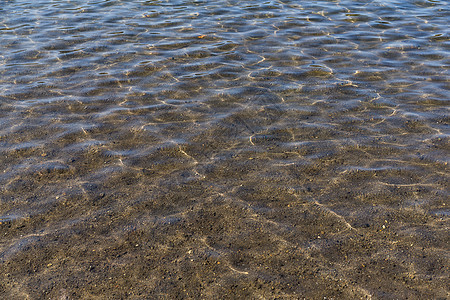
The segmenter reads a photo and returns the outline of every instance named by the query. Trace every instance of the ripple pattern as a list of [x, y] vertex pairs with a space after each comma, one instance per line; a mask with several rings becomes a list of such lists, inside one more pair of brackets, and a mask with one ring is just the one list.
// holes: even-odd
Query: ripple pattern
[[449, 295], [449, 112], [449, 56], [448, 1], [432, 0], [402, 1], [277, 1], [203, 0], [70, 1], [2, 1], [0, 27], [0, 295], [5, 299], [23, 298], [82, 299], [101, 297], [116, 299], [304, 299], [446, 299]]

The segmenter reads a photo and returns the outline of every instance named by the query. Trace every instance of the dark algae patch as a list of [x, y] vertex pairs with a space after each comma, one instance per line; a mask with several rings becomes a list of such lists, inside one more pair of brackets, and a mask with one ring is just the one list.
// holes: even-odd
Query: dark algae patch
[[444, 1], [377, 1], [362, 3], [351, 1], [156, 1], [5, 1], [0, 8], [0, 232], [0, 299], [449, 299], [449, 168], [448, 3]]

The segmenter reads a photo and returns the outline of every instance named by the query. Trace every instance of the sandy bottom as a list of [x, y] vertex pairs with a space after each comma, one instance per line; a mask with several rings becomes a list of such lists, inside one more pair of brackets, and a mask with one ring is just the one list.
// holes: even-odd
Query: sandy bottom
[[[363, 145], [351, 144], [338, 146], [322, 141], [312, 142], [288, 151], [270, 139], [253, 139], [247, 150], [226, 149], [212, 128], [184, 145], [170, 144], [140, 158], [123, 160], [111, 154], [111, 150], [94, 145], [65, 157], [56, 149], [22, 150], [11, 150], [1, 161], [24, 160], [26, 156], [39, 157], [41, 164], [34, 163], [20, 171], [3, 186], [1, 207], [3, 211], [25, 211], [29, 213], [3, 216], [0, 224], [1, 240], [0, 293], [6, 299], [76, 299], [111, 298], [147, 299], [152, 298], [174, 299], [223, 298], [231, 299], [321, 298], [350, 299], [362, 298], [387, 299], [446, 299], [448, 295], [448, 214], [445, 185], [446, 163], [412, 157], [407, 164], [392, 166], [394, 157], [406, 155], [407, 150], [394, 150], [381, 140]], [[243, 145], [249, 141], [236, 141], [235, 146]], [[386, 168], [375, 158], [383, 157]], [[125, 144], [137, 141], [121, 139]], [[56, 163], [53, 155], [59, 155]]]

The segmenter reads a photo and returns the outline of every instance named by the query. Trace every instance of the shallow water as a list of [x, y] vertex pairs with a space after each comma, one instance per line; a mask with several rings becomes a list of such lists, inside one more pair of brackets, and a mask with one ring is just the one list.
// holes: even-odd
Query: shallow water
[[292, 1], [1, 1], [0, 25], [0, 293], [2, 299], [107, 299], [196, 299], [200, 298], [273, 299], [373, 298], [378, 299], [444, 299], [449, 297], [449, 112], [449, 5], [448, 1]]

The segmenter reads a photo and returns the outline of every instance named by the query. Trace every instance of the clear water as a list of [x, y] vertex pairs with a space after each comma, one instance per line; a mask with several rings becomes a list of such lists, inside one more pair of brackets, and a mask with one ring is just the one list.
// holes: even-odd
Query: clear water
[[449, 297], [449, 72], [449, 2], [433, 0], [385, 1], [68, 1], [1, 1], [0, 14], [0, 293], [4, 299], [125, 299], [245, 299], [351, 299], [444, 299]]

